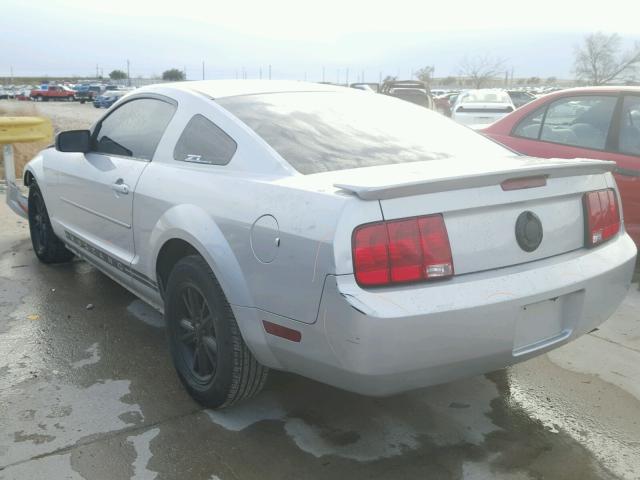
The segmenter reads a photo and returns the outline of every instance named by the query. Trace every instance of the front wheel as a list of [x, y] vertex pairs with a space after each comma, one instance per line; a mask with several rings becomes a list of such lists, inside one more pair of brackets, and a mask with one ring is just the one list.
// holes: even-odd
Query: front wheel
[[177, 263], [169, 276], [165, 297], [165, 315], [169, 345], [174, 365], [181, 381], [193, 398], [205, 407], [214, 408], [225, 407], [255, 395], [262, 389], [268, 374], [268, 369], [258, 363], [243, 340], [233, 313], [211, 269], [205, 260], [196, 254], [184, 258]]
[[54, 233], [42, 194], [38, 186], [34, 182], [29, 189], [28, 206], [28, 215], [30, 234], [34, 251], [39, 260], [45, 263], [61, 263], [70, 261], [73, 257], [73, 253], [66, 248], [64, 244]]

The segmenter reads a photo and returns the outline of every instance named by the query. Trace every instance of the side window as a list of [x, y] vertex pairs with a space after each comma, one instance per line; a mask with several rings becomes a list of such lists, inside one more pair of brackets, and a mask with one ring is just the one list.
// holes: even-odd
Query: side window
[[198, 114], [191, 118], [181, 135], [174, 149], [174, 160], [204, 164], [219, 165], [227, 165], [235, 153], [237, 146], [236, 142], [217, 126], [203, 116]]
[[519, 123], [514, 131], [514, 136], [538, 140], [540, 136], [540, 131], [542, 126], [542, 122], [546, 108], [545, 106], [533, 112], [527, 116]]
[[621, 115], [619, 138], [619, 151], [622, 153], [640, 156], [640, 96], [627, 96], [624, 99]]
[[128, 101], [116, 109], [100, 123], [95, 134], [93, 151], [101, 153], [132, 157], [151, 160], [158, 144], [165, 130], [175, 111], [175, 106], [162, 100], [145, 98]]
[[614, 110], [618, 99], [613, 96], [582, 96], [580, 97], [567, 97], [552, 103], [548, 108], [540, 136], [540, 140], [585, 148], [604, 150]]

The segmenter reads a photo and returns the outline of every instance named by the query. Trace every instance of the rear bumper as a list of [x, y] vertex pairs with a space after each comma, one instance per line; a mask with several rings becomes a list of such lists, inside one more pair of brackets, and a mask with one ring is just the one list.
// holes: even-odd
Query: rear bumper
[[[370, 395], [387, 395], [491, 371], [527, 359], [561, 345], [595, 328], [612, 314], [626, 295], [635, 265], [636, 247], [627, 234], [622, 235], [594, 250], [580, 250], [528, 264], [460, 276], [448, 281], [389, 289], [364, 290], [357, 286], [352, 275], [327, 276], [316, 324], [308, 325], [261, 311], [247, 339], [258, 359], [273, 367], [288, 370], [347, 390]], [[302, 332], [302, 340], [296, 343], [258, 331], [254, 326], [268, 320]]]

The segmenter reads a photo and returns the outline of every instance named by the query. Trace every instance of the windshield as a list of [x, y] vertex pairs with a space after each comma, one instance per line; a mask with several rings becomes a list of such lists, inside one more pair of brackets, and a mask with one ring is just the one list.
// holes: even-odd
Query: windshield
[[480, 91], [475, 91], [467, 92], [463, 93], [460, 100], [460, 103], [511, 103], [510, 98], [506, 92], [502, 91], [495, 91], [490, 90], [486, 91], [478, 90]]
[[475, 156], [479, 157], [502, 156], [510, 152], [482, 136], [432, 111], [392, 97], [371, 95], [356, 91], [346, 92], [298, 92], [242, 96], [223, 98], [216, 101], [249, 126], [300, 173], [307, 174], [353, 168], [448, 158]]

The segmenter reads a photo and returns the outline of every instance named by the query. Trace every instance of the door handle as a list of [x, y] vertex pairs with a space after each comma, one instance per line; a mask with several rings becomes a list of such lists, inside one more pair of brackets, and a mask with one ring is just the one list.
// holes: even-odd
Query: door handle
[[118, 193], [125, 195], [127, 195], [128, 194], [130, 190], [128, 185], [124, 183], [122, 179], [117, 179], [116, 183], [112, 184], [112, 189]]

